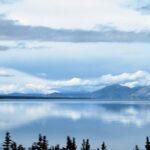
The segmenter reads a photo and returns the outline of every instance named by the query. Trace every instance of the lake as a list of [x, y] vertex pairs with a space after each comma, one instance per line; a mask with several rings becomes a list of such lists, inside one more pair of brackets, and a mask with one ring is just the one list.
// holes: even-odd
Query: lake
[[144, 149], [145, 141], [146, 136], [150, 136], [150, 102], [144, 101], [131, 102], [129, 101], [120, 102], [116, 101], [97, 101], [63, 100], [48, 101], [42, 100], [35, 101], [33, 100], [29, 102], [24, 100], [20, 101], [16, 101], [0, 101], [0, 142], [2, 143], [4, 139], [5, 133], [7, 131], [11, 132], [12, 139], [18, 143], [22, 143], [24, 146], [29, 147], [32, 143], [38, 139], [38, 134], [41, 133], [44, 135], [46, 135], [49, 141], [49, 145], [54, 145], [58, 143], [62, 146], [65, 146], [66, 142], [66, 136], [75, 136], [79, 150], [83, 138], [90, 138], [91, 147], [95, 149], [95, 148], [100, 147], [104, 140], [109, 150], [132, 150], [137, 143], [141, 149]]

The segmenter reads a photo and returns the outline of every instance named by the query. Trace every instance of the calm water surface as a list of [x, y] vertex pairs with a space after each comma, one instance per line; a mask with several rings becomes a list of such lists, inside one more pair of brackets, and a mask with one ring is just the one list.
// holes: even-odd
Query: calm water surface
[[145, 138], [148, 134], [150, 137], [150, 103], [145, 101], [139, 102], [128, 102], [130, 101], [122, 102], [114, 102], [108, 101], [106, 102], [102, 101], [103, 102], [92, 101], [94, 102], [86, 101], [83, 102], [74, 100], [70, 101], [61, 100], [57, 101], [45, 101], [41, 100], [37, 102], [33, 101], [28, 102], [23, 100], [24, 101], [13, 101], [5, 102], [7, 101], [0, 102], [0, 140], [2, 144], [2, 142], [6, 131], [10, 131], [13, 139], [18, 143], [22, 143], [28, 148], [33, 142], [37, 140], [39, 132], [46, 135], [49, 141], [49, 145], [53, 145], [58, 143], [62, 146], [66, 144], [66, 136], [75, 136], [79, 146], [83, 138], [89, 138], [91, 144], [93, 148], [99, 147], [103, 141], [105, 141], [109, 150], [132, 150], [135, 144], [139, 145], [141, 149], [144, 149]]

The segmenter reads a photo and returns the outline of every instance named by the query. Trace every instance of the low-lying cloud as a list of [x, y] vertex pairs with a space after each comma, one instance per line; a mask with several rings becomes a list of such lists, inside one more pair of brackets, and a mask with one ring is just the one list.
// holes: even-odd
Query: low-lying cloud
[[138, 71], [133, 73], [124, 73], [117, 75], [108, 74], [100, 76], [101, 77], [95, 78], [83, 79], [75, 77], [71, 79], [65, 80], [53, 80], [47, 79], [43, 77], [42, 78], [25, 73], [17, 70], [6, 68], [0, 68], [0, 83], [1, 81], [0, 88], [0, 92], [1, 94], [18, 93], [39, 93], [48, 94], [56, 92], [60, 92], [70, 90], [75, 91], [77, 88], [81, 90], [88, 91], [94, 91], [109, 85], [118, 84], [126, 86], [132, 88], [132, 87], [141, 86], [150, 86], [150, 73], [142, 71]]

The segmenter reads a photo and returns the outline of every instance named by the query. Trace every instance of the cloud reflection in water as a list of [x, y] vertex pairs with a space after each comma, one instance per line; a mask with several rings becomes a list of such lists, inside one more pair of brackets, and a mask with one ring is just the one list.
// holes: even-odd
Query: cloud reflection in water
[[28, 124], [34, 121], [40, 121], [40, 119], [49, 118], [67, 118], [72, 120], [77, 121], [81, 119], [93, 119], [101, 121], [107, 123], [117, 122], [122, 124], [133, 125], [140, 127], [145, 125], [150, 124], [150, 107], [146, 107], [146, 105], [140, 106], [142, 105], [138, 105], [141, 107], [137, 107], [134, 105], [123, 105], [125, 106], [118, 108], [120, 109], [115, 109], [111, 103], [112, 107], [112, 108], [108, 107], [108, 105], [88, 104], [75, 104], [67, 103], [67, 104], [48, 102], [28, 103], [18, 102], [14, 103], [10, 102], [7, 103], [3, 102], [0, 106], [0, 128], [1, 130], [5, 129], [14, 128], [27, 124]]

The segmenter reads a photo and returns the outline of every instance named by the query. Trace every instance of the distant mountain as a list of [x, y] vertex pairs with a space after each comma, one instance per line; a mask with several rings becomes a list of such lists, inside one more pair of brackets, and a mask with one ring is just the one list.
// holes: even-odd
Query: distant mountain
[[59, 97], [64, 98], [62, 97], [67, 98], [90, 98], [91, 96], [92, 95], [88, 92], [82, 91], [83, 92], [78, 92], [74, 91], [76, 92], [68, 92], [54, 93], [48, 95], [46, 95], [50, 97], [61, 98]]
[[90, 98], [90, 93], [82, 91], [83, 92], [78, 92], [74, 91], [76, 92], [63, 92], [59, 93], [55, 92], [57, 93], [47, 94], [31, 93], [18, 93], [4, 94], [0, 94], [0, 99], [74, 99], [72, 98], [77, 99], [83, 99]]
[[105, 99], [120, 99], [131, 98], [129, 97], [133, 94], [132, 93], [136, 92], [136, 89], [127, 87], [126, 86], [116, 85], [110, 85], [112, 86], [108, 86], [104, 88], [99, 90], [92, 93], [92, 97], [94, 98]]
[[10, 96], [34, 96], [32, 97], [37, 96], [45, 96], [43, 94], [37, 93], [13, 93], [9, 94], [5, 94], [5, 95]]
[[40, 98], [47, 99], [85, 99], [87, 98], [92, 99], [97, 99], [102, 100], [100, 99], [111, 100], [129, 100], [146, 99], [150, 99], [150, 86], [140, 87], [131, 88], [124, 86], [116, 84], [115, 85], [111, 85], [90, 93], [91, 92], [79, 91], [72, 91], [56, 93], [48, 94], [41, 94], [31, 93], [27, 94], [23, 93], [15, 93], [4, 95], [6, 94], [0, 95], [1, 100], [2, 99], [40, 99]]
[[131, 95], [132, 98], [137, 98], [142, 99], [140, 98], [146, 99], [150, 99], [150, 86], [146, 86], [138, 88], [138, 90], [137, 90], [133, 93]]
[[140, 87], [129, 88], [129, 87], [118, 85], [110, 85], [112, 86], [108, 86], [102, 89], [96, 91], [91, 94], [92, 99], [93, 98], [100, 99], [114, 99], [112, 100], [119, 99], [135, 100], [140, 99], [150, 99], [150, 86]]
[[0, 94], [0, 99], [32, 99], [45, 98], [45, 95], [44, 94], [34, 93], [13, 93], [9, 94]]

